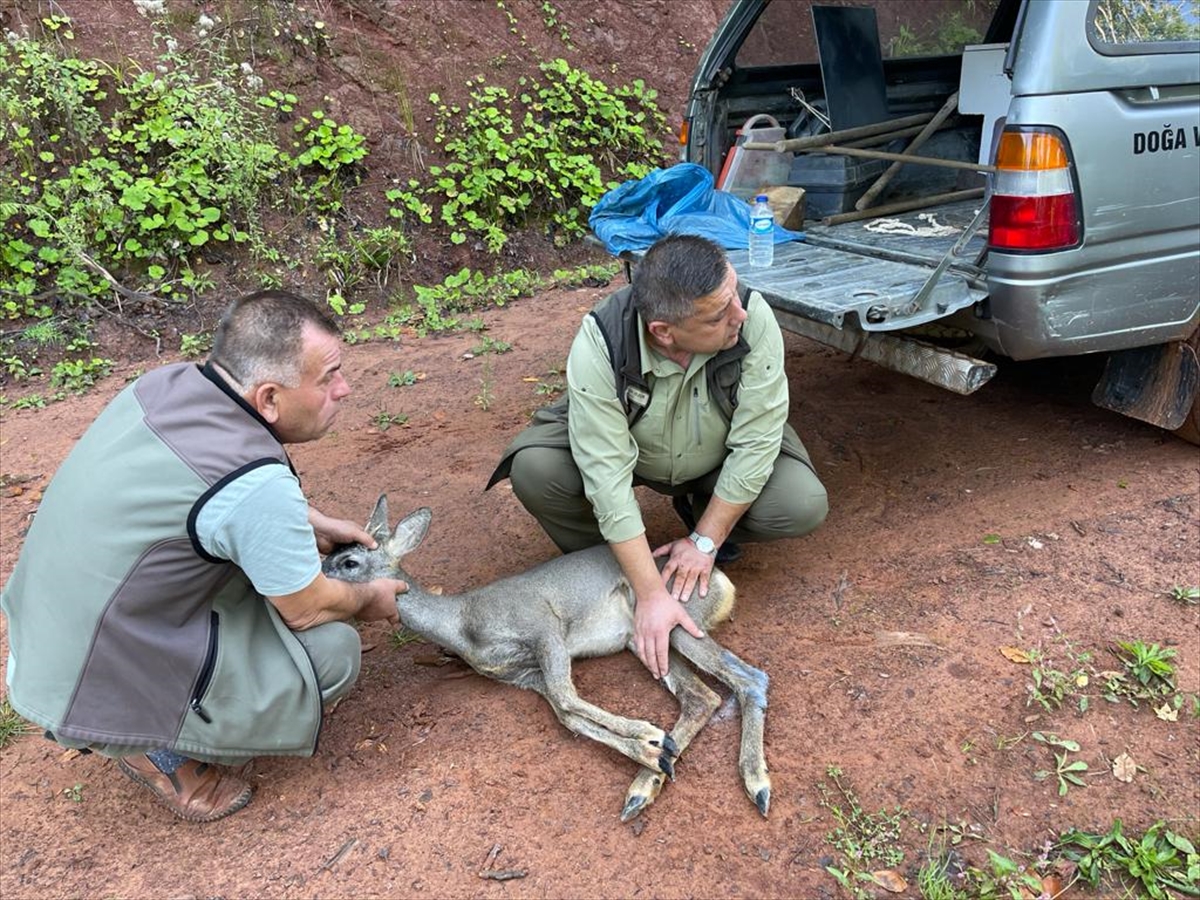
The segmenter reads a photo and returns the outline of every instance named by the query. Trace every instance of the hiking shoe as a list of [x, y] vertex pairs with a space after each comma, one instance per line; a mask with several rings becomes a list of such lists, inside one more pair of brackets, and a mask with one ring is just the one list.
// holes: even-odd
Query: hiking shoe
[[151, 791], [159, 801], [178, 817], [190, 822], [201, 823], [210, 822], [237, 812], [248, 804], [252, 796], [252, 786], [246, 782], [229, 774], [224, 774], [209, 764], [189, 759], [169, 775], [160, 771], [150, 758], [145, 755], [118, 758], [118, 766], [130, 779]]

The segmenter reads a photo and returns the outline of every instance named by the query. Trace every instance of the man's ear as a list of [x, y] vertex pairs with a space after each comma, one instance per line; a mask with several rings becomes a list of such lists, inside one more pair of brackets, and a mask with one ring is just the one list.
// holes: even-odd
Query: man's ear
[[664, 348], [670, 348], [675, 344], [674, 339], [670, 324], [660, 320], [656, 320], [648, 323], [647, 328], [654, 341]]
[[256, 411], [270, 424], [274, 424], [279, 418], [278, 398], [279, 386], [272, 382], [264, 382], [254, 387], [247, 398]]

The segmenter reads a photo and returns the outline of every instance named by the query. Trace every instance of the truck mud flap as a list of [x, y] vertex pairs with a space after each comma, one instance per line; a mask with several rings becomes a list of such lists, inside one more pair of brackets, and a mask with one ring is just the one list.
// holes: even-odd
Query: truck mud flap
[[1104, 372], [1092, 393], [1092, 401], [1098, 406], [1172, 431], [1182, 426], [1193, 408], [1196, 393], [1200, 388], [1200, 367], [1195, 350], [1185, 342], [1172, 342], [1167, 344], [1119, 351], [1110, 354]]

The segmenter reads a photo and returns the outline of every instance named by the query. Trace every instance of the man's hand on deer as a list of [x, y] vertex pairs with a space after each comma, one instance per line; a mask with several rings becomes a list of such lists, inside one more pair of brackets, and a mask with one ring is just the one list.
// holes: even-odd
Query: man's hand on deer
[[674, 598], [663, 588], [646, 597], [638, 597], [634, 614], [635, 646], [638, 657], [657, 680], [667, 675], [671, 630], [678, 624], [695, 637], [702, 638], [705, 634], [695, 623], [679, 601]]
[[[707, 596], [710, 576], [714, 562], [714, 557], [702, 551], [688, 538], [681, 538], [656, 548], [652, 553], [655, 558], [670, 556], [662, 569], [662, 580], [676, 601], [686, 602], [692, 597], [693, 589], [698, 588], [699, 597]], [[674, 576], [674, 583], [670, 582]]]
[[310, 506], [308, 518], [316, 537], [318, 549], [322, 554], [328, 553], [336, 546], [353, 543], [361, 543], [369, 549], [375, 549], [377, 545], [376, 539], [361, 526], [351, 521], [331, 518]]

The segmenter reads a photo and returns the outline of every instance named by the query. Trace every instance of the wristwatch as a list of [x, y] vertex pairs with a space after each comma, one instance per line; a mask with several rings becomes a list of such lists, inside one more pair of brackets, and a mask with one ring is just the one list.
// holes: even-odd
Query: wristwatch
[[711, 538], [694, 531], [689, 536], [689, 540], [703, 553], [708, 555], [715, 556], [717, 548]]

